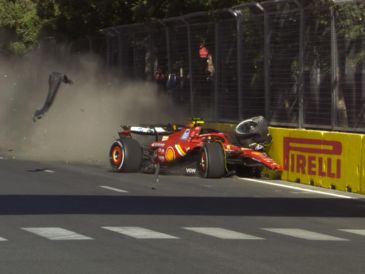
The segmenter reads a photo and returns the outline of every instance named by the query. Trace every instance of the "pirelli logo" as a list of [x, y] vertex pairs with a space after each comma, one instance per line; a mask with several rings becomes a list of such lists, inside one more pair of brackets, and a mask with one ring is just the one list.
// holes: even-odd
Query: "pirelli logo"
[[334, 178], [341, 178], [341, 166], [342, 146], [341, 142], [316, 139], [284, 137], [284, 149], [283, 153], [284, 157], [284, 170], [295, 173], [316, 176]]

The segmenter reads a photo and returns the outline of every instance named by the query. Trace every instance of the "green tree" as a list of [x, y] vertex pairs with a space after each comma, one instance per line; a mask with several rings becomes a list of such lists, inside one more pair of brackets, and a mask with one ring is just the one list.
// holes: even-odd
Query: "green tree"
[[24, 54], [29, 48], [33, 46], [37, 39], [42, 26], [42, 22], [37, 13], [37, 1], [27, 0], [15, 0], [17, 1], [0, 0], [0, 28], [3, 34], [8, 39], [1, 45], [3, 49], [18, 54]]
[[57, 7], [58, 13], [52, 22], [50, 30], [54, 30], [56, 34], [73, 39], [83, 36], [96, 34], [101, 29], [110, 26], [131, 23], [132, 21], [131, 1], [109, 0], [81, 0], [77, 1], [71, 0], [55, 0], [53, 4]]

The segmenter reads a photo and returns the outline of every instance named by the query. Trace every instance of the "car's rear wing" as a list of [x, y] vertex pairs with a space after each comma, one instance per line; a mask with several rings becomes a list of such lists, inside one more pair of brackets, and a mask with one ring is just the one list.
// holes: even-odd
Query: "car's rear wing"
[[119, 132], [119, 136], [122, 137], [131, 137], [131, 134], [145, 135], [152, 136], [156, 136], [157, 139], [159, 135], [160, 136], [164, 136], [169, 135], [176, 131], [181, 129], [181, 126], [172, 125], [168, 124], [169, 125], [152, 125], [144, 126], [146, 125], [136, 126], [122, 126], [123, 130], [123, 131]]
[[169, 134], [172, 132], [169, 132], [162, 127], [158, 127], [150, 126], [152, 127], [140, 126], [131, 126], [129, 129], [130, 133], [138, 134], [143, 135], [154, 135], [158, 134], [161, 135], [165, 134]]

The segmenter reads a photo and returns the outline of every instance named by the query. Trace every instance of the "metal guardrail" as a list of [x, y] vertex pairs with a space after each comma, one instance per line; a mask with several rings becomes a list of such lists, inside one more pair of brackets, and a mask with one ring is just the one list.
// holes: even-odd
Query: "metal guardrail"
[[[110, 66], [115, 66], [122, 70], [127, 76], [139, 79], [152, 80], [158, 70], [165, 76], [165, 80], [159, 82], [162, 89], [166, 88], [172, 95], [176, 103], [185, 107], [189, 115], [222, 121], [236, 121], [247, 117], [265, 114], [271, 125], [364, 132], [365, 120], [365, 38], [358, 33], [365, 33], [365, 26], [357, 16], [365, 16], [365, 3], [361, 1], [357, 2], [334, 3], [330, 5], [304, 6], [297, 0], [270, 0], [234, 6], [230, 9], [216, 11], [211, 13], [201, 12], [144, 23], [111, 27], [103, 30], [106, 42], [106, 63]], [[177, 83], [166, 87], [166, 75], [174, 76]]]

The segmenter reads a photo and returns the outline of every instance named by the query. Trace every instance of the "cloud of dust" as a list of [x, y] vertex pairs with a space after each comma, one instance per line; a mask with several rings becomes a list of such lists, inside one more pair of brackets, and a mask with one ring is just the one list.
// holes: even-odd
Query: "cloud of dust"
[[[143, 123], [163, 123], [179, 121], [183, 115], [166, 95], [159, 93], [155, 84], [151, 83], [127, 81], [121, 77], [113, 77], [111, 71], [104, 71], [97, 58], [92, 56], [69, 56], [65, 55], [60, 58], [51, 57], [40, 52], [36, 52], [21, 60], [0, 59], [0, 155], [16, 158], [38, 160], [48, 160], [72, 162], [79, 162], [104, 165], [108, 163], [108, 154], [110, 145], [116, 137], [121, 124], [126, 125], [133, 125]], [[42, 107], [48, 92], [48, 76], [53, 70], [64, 73], [75, 82], [71, 85], [62, 84], [53, 104], [43, 118], [34, 123], [32, 119], [35, 110]]]

